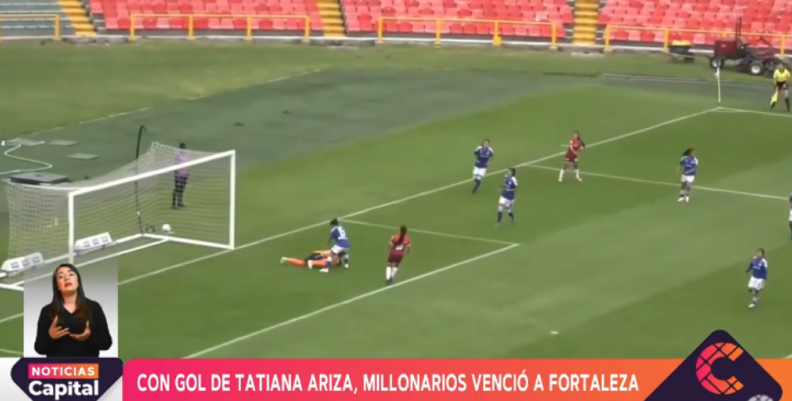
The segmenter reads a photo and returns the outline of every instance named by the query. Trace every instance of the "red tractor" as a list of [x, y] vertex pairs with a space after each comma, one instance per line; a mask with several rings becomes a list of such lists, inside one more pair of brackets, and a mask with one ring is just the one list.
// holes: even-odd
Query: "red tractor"
[[748, 72], [754, 75], [772, 74], [777, 65], [781, 63], [780, 59], [776, 57], [777, 51], [771, 44], [762, 37], [758, 38], [760, 42], [767, 46], [759, 48], [750, 46], [741, 36], [741, 19], [738, 19], [736, 26], [734, 38], [715, 40], [713, 55], [709, 59], [711, 68], [715, 69], [723, 67], [726, 61], [737, 61], [736, 66], [739, 71]]

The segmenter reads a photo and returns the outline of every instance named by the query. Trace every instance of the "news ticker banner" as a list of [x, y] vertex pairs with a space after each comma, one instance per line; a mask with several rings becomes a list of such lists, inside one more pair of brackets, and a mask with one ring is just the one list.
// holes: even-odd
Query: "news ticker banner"
[[4, 401], [29, 398], [36, 401], [117, 400], [119, 383], [124, 401], [148, 401], [281, 400], [285, 401], [324, 400], [390, 400], [431, 401], [444, 400], [663, 401], [721, 401], [725, 400], [756, 401], [781, 401], [784, 388], [792, 392], [792, 360], [756, 360], [726, 331], [714, 331], [684, 360], [595, 359], [507, 360], [360, 360], [327, 359], [267, 360], [241, 359], [232, 360], [200, 359], [162, 360], [158, 359], [132, 360], [124, 364], [117, 358], [70, 359], [23, 358], [14, 362], [10, 375], [23, 396], [5, 397], [6, 386], [0, 386]]
[[[749, 392], [748, 384], [736, 391], [741, 397], [724, 397], [732, 386], [715, 394], [698, 382], [696, 370], [683, 373], [693, 378], [694, 387], [680, 386], [684, 392], [650, 398], [684, 361], [680, 360], [316, 360], [132, 360], [122, 367], [120, 359], [102, 359], [56, 362], [51, 359], [17, 359], [11, 373], [17, 386], [15, 394], [0, 388], [0, 398], [5, 401], [44, 400], [69, 401], [78, 400], [171, 401], [240, 400], [418, 400], [468, 400], [649, 401], [719, 400], [776, 401], [781, 399], [780, 393], [769, 395]], [[792, 392], [792, 360], [759, 360], [759, 365], [784, 388]], [[748, 375], [736, 380], [751, 381]]]

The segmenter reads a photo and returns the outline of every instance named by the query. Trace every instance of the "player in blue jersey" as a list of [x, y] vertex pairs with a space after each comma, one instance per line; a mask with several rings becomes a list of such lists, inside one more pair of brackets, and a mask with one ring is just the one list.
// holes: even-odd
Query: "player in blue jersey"
[[476, 193], [480, 186], [482, 180], [486, 174], [489, 163], [494, 155], [493, 149], [491, 148], [489, 139], [485, 139], [481, 146], [477, 147], [474, 152], [475, 159], [475, 163], [473, 171], [474, 184], [473, 193]]
[[518, 187], [516, 176], [516, 168], [510, 166], [502, 187], [501, 197], [500, 195], [497, 217], [497, 227], [500, 227], [502, 220], [504, 210], [506, 211], [511, 219], [512, 223], [515, 221], [515, 217], [512, 208], [515, 201], [516, 192]]
[[[329, 243], [334, 244], [330, 250], [331, 255], [328, 257], [326, 266], [330, 266], [337, 265], [339, 261], [339, 257], [343, 254], [343, 263], [345, 268], [349, 268], [349, 252], [351, 245], [348, 237], [343, 227], [339, 224], [338, 219], [333, 219], [330, 223], [331, 229]], [[329, 268], [325, 267], [319, 271], [323, 272], [329, 272]]]
[[755, 257], [753, 258], [746, 271], [751, 273], [751, 277], [748, 286], [748, 290], [752, 295], [752, 301], [748, 308], [755, 308], [759, 301], [760, 292], [763, 290], [768, 274], [768, 264], [765, 258], [765, 249], [759, 248]]
[[790, 205], [789, 223], [790, 230], [792, 233], [792, 194], [790, 194], [790, 199], [789, 197]]
[[679, 172], [681, 173], [681, 187], [678, 202], [689, 202], [690, 193], [696, 176], [699, 163], [696, 157], [695, 149], [689, 147], [683, 154], [683, 156], [680, 162]]

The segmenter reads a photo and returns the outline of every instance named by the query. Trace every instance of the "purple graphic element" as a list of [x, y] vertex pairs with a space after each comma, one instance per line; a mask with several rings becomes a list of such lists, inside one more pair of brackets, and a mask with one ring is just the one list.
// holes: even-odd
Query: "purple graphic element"
[[731, 335], [724, 331], [720, 330], [714, 332], [696, 348], [645, 401], [713, 401], [748, 400], [757, 395], [768, 397], [773, 400], [779, 401], [783, 393], [781, 386]]

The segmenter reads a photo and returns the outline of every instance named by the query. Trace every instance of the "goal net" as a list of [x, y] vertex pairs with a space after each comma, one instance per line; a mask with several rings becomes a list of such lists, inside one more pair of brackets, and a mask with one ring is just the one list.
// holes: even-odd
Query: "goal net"
[[8, 259], [0, 278], [12, 276], [14, 271], [6, 265], [15, 258], [30, 265], [45, 265], [67, 261], [80, 265], [146, 248], [166, 242], [176, 242], [225, 249], [234, 249], [235, 179], [235, 151], [212, 153], [181, 149], [154, 142], [148, 151], [136, 161], [102, 176], [55, 186], [42, 186], [5, 182], [9, 216], [9, 240]]

